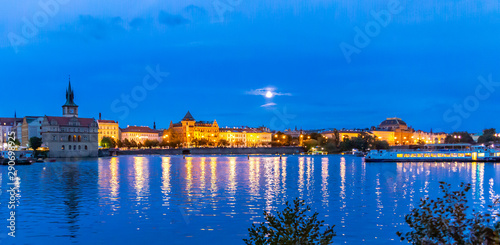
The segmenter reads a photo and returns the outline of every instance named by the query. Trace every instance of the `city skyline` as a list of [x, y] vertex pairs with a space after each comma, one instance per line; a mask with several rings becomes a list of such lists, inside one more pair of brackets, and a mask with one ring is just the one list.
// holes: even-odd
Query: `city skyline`
[[[296, 115], [288, 113], [285, 108], [284, 112], [276, 111], [278, 110], [273, 111], [274, 115], [270, 121], [270, 125], [286, 125], [286, 127], [274, 128], [265, 124], [257, 125], [253, 125], [243, 122], [230, 125], [228, 124], [221, 124], [221, 128], [256, 127], [267, 127], [274, 131], [297, 130], [329, 130], [333, 129], [344, 130], [367, 129], [378, 126], [380, 122], [374, 121], [369, 125], [355, 127], [351, 125], [341, 125], [338, 127], [314, 127], [308, 128], [301, 125], [291, 125], [290, 121], [294, 119]], [[159, 129], [168, 129], [170, 122], [179, 122], [181, 117], [177, 119], [164, 116], [165, 121], [155, 119], [151, 122], [138, 120], [133, 120], [139, 124], [131, 124], [112, 118], [107, 117], [100, 112], [97, 112], [97, 116], [85, 112], [85, 108], [81, 116], [95, 119], [110, 120], [117, 121], [122, 129], [131, 126], [144, 126], [153, 128], [153, 126]], [[289, 94], [281, 94], [272, 87], [261, 90], [248, 92], [257, 95], [261, 95], [267, 99], [272, 97]], [[470, 133], [481, 133], [483, 129], [496, 127], [487, 127], [477, 131], [465, 130], [444, 131], [440, 128], [435, 127], [428, 129], [417, 128], [410, 122], [409, 126], [415, 130], [431, 131], [448, 133], [464, 131], [468, 131]], [[28, 116], [37, 116], [57, 115], [57, 111], [53, 114], [37, 113], [25, 115], [21, 115], [16, 109], [14, 112], [14, 117], [21, 118]], [[196, 121], [207, 121], [207, 119], [197, 117]], [[120, 113], [112, 113], [111, 115], [117, 116], [117, 118], [120, 118]], [[74, 92], [74, 83], [71, 83], [71, 78], [69, 78], [70, 87], [72, 86]], [[6, 115], [4, 116], [0, 116], [0, 118], [14, 118], [11, 116]], [[44, 108], [52, 112], [55, 108]], [[210, 112], [206, 112], [202, 114], [210, 116]], [[381, 120], [392, 118], [388, 116]], [[401, 118], [397, 116], [393, 116], [393, 118]], [[134, 111], [129, 107], [127, 108], [131, 111]], [[190, 111], [188, 108], [187, 110], [188, 114]], [[132, 95], [131, 97], [131, 101], [133, 101]], [[78, 101], [78, 97], [74, 100]], [[211, 120], [219, 120], [215, 118]], [[69, 90], [65, 89], [66, 93]], [[124, 117], [129, 119], [129, 116]], [[125, 102], [122, 106], [127, 104]]]
[[[312, 128], [363, 128], [372, 126], [388, 117], [400, 117], [417, 129], [427, 130], [480, 132], [483, 128], [495, 128], [498, 120], [498, 82], [495, 65], [499, 52], [495, 45], [500, 38], [494, 30], [499, 21], [495, 16], [499, 3], [492, 1], [483, 4], [474, 2], [443, 2], [422, 6], [402, 1], [376, 1], [358, 5], [343, 1], [319, 1], [304, 8], [297, 3], [278, 1], [273, 4], [239, 1], [225, 9], [217, 8], [215, 2], [158, 3], [154, 2], [135, 4], [137, 8], [123, 8], [118, 2], [108, 2], [105, 12], [93, 8], [95, 2], [77, 3], [61, 3], [47, 12], [45, 5], [27, 4], [25, 8], [5, 8], [0, 18], [7, 25], [1, 30], [0, 52], [3, 58], [1, 74], [5, 91], [20, 91], [19, 84], [23, 84], [23, 97], [1, 107], [0, 116], [9, 117], [16, 111], [21, 115], [57, 115], [61, 101], [58, 96], [64, 88], [70, 73], [77, 94], [75, 99], [82, 107], [81, 116], [97, 118], [99, 112], [104, 118], [117, 120], [126, 125], [139, 125], [156, 121], [164, 129], [172, 119], [181, 117], [188, 109], [203, 121], [216, 119], [225, 125], [265, 125], [278, 130], [295, 127]], [[152, 85], [156, 79], [150, 73], [158, 68], [161, 72], [168, 73], [157, 86], [151, 86], [143, 100], [124, 119], [121, 112], [113, 109], [113, 103], [142, 85], [145, 77], [150, 76]], [[39, 13], [49, 16], [46, 24], [40, 22], [32, 36], [24, 33]], [[377, 22], [380, 30], [369, 36], [365, 30]], [[275, 96], [268, 98], [266, 89], [272, 89]], [[281, 114], [289, 114], [285, 121], [280, 119]], [[436, 7], [442, 14], [432, 15]], [[455, 106], [468, 107], [461, 112]], [[391, 13], [385, 20], [384, 13]]]

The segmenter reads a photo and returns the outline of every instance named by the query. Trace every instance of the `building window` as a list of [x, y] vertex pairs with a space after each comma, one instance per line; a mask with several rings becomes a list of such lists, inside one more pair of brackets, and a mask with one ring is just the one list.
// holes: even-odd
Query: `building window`
[[65, 150], [65, 146], [63, 144], [62, 146], [62, 150]]
[[71, 145], [69, 145], [68, 150], [71, 150], [72, 146], [71, 148]]
[[86, 144], [85, 146], [85, 150], [88, 150], [88, 148]]
[[79, 145], [78, 148], [78, 150], [81, 150], [81, 145]]
[[78, 138], [78, 142], [81, 142], [81, 135], [79, 135]]
[[75, 151], [77, 149], [76, 145], [74, 145], [73, 148]]
[[71, 138], [72, 139], [70, 134], [68, 137], [68, 142], [71, 142]]

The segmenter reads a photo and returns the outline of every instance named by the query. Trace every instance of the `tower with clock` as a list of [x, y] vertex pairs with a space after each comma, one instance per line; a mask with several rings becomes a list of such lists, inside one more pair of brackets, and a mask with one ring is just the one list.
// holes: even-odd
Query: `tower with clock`
[[71, 82], [69, 79], [69, 84], [68, 88], [66, 92], [66, 103], [62, 106], [63, 110], [63, 116], [66, 117], [78, 117], [78, 104], [77, 106], [74, 102], [74, 92], [71, 87]]

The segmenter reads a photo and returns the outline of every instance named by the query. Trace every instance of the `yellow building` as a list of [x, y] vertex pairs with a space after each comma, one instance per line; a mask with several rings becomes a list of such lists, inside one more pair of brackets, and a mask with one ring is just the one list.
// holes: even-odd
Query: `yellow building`
[[390, 146], [401, 145], [415, 145], [420, 143], [429, 144], [439, 144], [443, 143], [446, 137], [445, 133], [431, 133], [424, 132], [420, 130], [416, 131], [410, 127], [408, 127], [406, 123], [399, 118], [387, 118], [375, 129], [370, 132], [380, 140], [384, 140], [388, 142]]
[[188, 111], [184, 118], [178, 123], [170, 123], [169, 131], [170, 133], [169, 137], [172, 140], [176, 139], [186, 146], [192, 145], [193, 140], [207, 140], [208, 142], [216, 144], [219, 139], [219, 127], [215, 119], [213, 123], [201, 121], [196, 121], [189, 111]]
[[[354, 130], [351, 131], [347, 130], [341, 130], [339, 131], [338, 132], [340, 141], [344, 140], [345, 139], [349, 139], [353, 138], [358, 137], [363, 133], [368, 133], [366, 132]], [[335, 139], [335, 132], [333, 131], [325, 131], [320, 134], [329, 139]]]
[[256, 147], [266, 145], [271, 143], [272, 139], [272, 133], [264, 131], [257, 129], [248, 129], [246, 136], [247, 147]]
[[127, 128], [123, 129], [121, 129], [121, 139], [124, 140], [126, 139], [130, 141], [134, 140], [135, 142], [140, 143], [138, 142], [143, 143], [147, 140], [154, 141], [161, 141], [160, 136], [161, 131], [156, 130], [146, 126], [128, 126]]
[[396, 145], [396, 142], [397, 136], [395, 136], [395, 132], [393, 131], [374, 130], [370, 132], [379, 140], [382, 141], [387, 141], [390, 146]]
[[116, 141], [120, 140], [120, 132], [118, 122], [111, 120], [97, 120], [98, 126], [98, 138], [99, 146], [103, 137], [108, 137], [112, 138]]
[[219, 130], [219, 139], [227, 141], [230, 146], [235, 147], [245, 147], [247, 144], [247, 132], [242, 129], [236, 128], [222, 128], [220, 129]]
[[219, 128], [219, 139], [226, 140], [230, 146], [235, 147], [257, 147], [269, 144], [272, 140], [272, 132], [267, 132], [261, 129], [255, 128], [248, 128]]

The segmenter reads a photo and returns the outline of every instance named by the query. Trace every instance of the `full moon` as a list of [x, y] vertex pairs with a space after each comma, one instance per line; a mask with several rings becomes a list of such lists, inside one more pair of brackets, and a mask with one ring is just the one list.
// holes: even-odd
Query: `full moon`
[[267, 91], [265, 95], [266, 98], [272, 98], [273, 97], [273, 93], [271, 91]]

